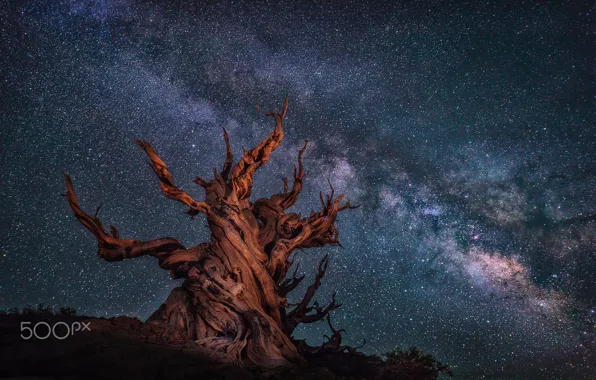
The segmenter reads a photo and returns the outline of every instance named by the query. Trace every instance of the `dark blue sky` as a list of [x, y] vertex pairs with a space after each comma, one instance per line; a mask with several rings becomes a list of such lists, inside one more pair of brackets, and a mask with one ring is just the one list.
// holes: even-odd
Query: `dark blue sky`
[[[200, 199], [201, 189], [191, 182], [198, 175], [209, 178], [212, 168], [223, 163], [225, 150], [220, 127], [227, 127], [235, 153], [253, 146], [268, 134], [273, 124], [256, 112], [254, 104], [278, 109], [287, 94], [290, 102], [284, 142], [256, 177], [253, 199], [280, 191], [305, 138], [313, 143], [305, 155], [305, 188], [295, 209], [305, 213], [318, 204], [318, 192], [326, 189], [326, 178], [362, 208], [341, 214], [338, 226], [344, 248], [327, 248], [298, 254], [302, 270], [311, 277], [323, 252], [331, 253], [330, 265], [318, 298], [325, 302], [335, 290], [343, 307], [333, 313], [335, 325], [347, 329], [346, 341], [354, 345], [366, 337], [365, 353], [380, 353], [414, 344], [453, 366], [458, 379], [500, 378], [588, 379], [596, 370], [596, 3], [592, 2], [366, 2], [355, 1], [207, 2], [78, 1], [16, 2], [0, 4], [0, 122], [1, 212], [0, 217], [0, 308], [44, 303], [73, 306], [83, 314], [106, 316], [125, 314], [146, 318], [178, 284], [149, 257], [112, 264], [97, 259], [95, 238], [75, 220], [64, 199], [63, 171], [70, 172], [82, 206], [90, 212], [103, 200], [102, 219], [117, 226], [125, 238], [146, 239], [172, 235], [188, 247], [209, 239], [204, 219], [189, 220], [183, 207], [164, 198], [133, 137], [152, 142], [180, 185]], [[327, 327], [323, 322], [302, 328], [298, 334], [313, 343], [321, 342]]]

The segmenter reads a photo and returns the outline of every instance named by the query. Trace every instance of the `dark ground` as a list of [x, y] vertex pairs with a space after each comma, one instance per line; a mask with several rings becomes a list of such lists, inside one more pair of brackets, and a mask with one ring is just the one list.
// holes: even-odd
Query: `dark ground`
[[[148, 326], [137, 319], [126, 317], [103, 319], [78, 316], [9, 315], [0, 315], [0, 377], [25, 380], [76, 379], [249, 379], [347, 379], [414, 378], [410, 376], [382, 377], [375, 368], [378, 359], [360, 354], [339, 354], [322, 358], [311, 357], [307, 368], [297, 369], [276, 369], [268, 370], [238, 367], [226, 362], [225, 358], [214, 356], [197, 346], [175, 346], [161, 343]], [[28, 340], [21, 338], [20, 322], [31, 322], [30, 327], [42, 320], [52, 326], [60, 320], [70, 325], [74, 322], [90, 322], [90, 331], [78, 332], [62, 340], [52, 337], [43, 340], [32, 338]], [[38, 335], [47, 335], [46, 327], [39, 327]], [[58, 336], [64, 336], [66, 329], [59, 329]]]

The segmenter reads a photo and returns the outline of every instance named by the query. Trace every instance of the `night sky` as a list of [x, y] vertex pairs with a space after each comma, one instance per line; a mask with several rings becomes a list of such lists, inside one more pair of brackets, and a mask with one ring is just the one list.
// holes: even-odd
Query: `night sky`
[[[596, 363], [596, 3], [589, 1], [557, 2], [434, 2], [288, 1], [276, 2], [225, 1], [153, 3], [129, 0], [71, 1], [3, 2], [0, 6], [0, 169], [0, 309], [38, 304], [68, 305], [87, 315], [148, 317], [178, 284], [149, 257], [110, 264], [98, 258], [95, 238], [75, 219], [64, 198], [63, 172], [70, 173], [82, 207], [91, 213], [102, 200], [102, 222], [117, 225], [123, 237], [146, 240], [172, 235], [187, 247], [209, 239], [204, 216], [190, 221], [184, 206], [165, 198], [134, 137], [151, 142], [170, 169], [177, 184], [201, 200], [202, 189], [191, 181], [198, 175], [209, 179], [226, 158], [221, 126], [227, 128], [236, 157], [259, 142], [273, 129], [273, 120], [259, 114], [254, 105], [279, 110], [286, 94], [290, 99], [284, 141], [256, 176], [252, 200], [281, 191], [305, 138], [312, 142], [304, 156], [305, 188], [293, 211], [319, 210], [318, 191], [328, 191], [327, 178], [360, 209], [342, 212], [337, 223], [343, 246], [306, 250], [296, 257], [311, 279], [324, 252], [331, 253], [330, 265], [317, 299], [326, 303], [335, 290], [343, 307], [333, 313], [334, 325], [346, 329], [345, 342], [355, 345], [367, 338], [363, 352], [380, 354], [394, 348], [414, 345], [451, 365], [459, 379], [595, 379]], [[328, 333], [326, 322], [301, 327], [296, 335], [318, 345]]]

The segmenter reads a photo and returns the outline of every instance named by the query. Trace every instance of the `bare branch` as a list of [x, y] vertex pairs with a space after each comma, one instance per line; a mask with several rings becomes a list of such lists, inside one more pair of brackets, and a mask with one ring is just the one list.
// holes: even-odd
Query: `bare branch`
[[200, 202], [196, 201], [187, 193], [181, 190], [173, 184], [173, 179], [165, 164], [157, 154], [151, 144], [140, 140], [136, 140], [137, 144], [145, 151], [150, 160], [150, 165], [160, 180], [160, 186], [164, 195], [170, 199], [177, 200], [191, 208], [186, 212], [192, 216], [196, 216], [199, 212], [208, 213], [210, 207], [204, 202]]
[[192, 261], [198, 261], [198, 260], [206, 246], [200, 246], [187, 249], [174, 238], [162, 238], [148, 241], [144, 241], [128, 239], [120, 239], [118, 230], [114, 226], [110, 225], [110, 229], [111, 235], [105, 232], [96, 212], [95, 216], [91, 216], [82, 210], [76, 197], [70, 176], [64, 173], [67, 188], [67, 192], [64, 194], [75, 216], [96, 238], [98, 242], [98, 255], [103, 259], [107, 261], [118, 261], [137, 257], [145, 255], [156, 257], [159, 261], [159, 265], [165, 269], [176, 270], [182, 265]]
[[363, 338], [363, 342], [359, 346], [353, 347], [346, 345], [341, 345], [342, 339], [343, 339], [342, 334], [346, 330], [342, 329], [338, 330], [334, 328], [331, 322], [330, 314], [327, 314], [327, 319], [328, 325], [332, 332], [332, 336], [331, 337], [324, 335], [329, 340], [326, 342], [322, 344], [324, 345], [315, 348], [318, 352], [322, 351], [332, 353], [338, 353], [346, 351], [352, 354], [358, 354], [357, 350], [361, 348], [365, 345], [366, 341]]
[[327, 350], [331, 348], [339, 348], [341, 347], [342, 337], [342, 332], [346, 332], [343, 328], [338, 330], [334, 328], [331, 322], [331, 320], [330, 315], [326, 315], [327, 319], [328, 325], [331, 331], [332, 331], [332, 335], [331, 337], [327, 337], [329, 341], [323, 344], [323, 348]]
[[302, 157], [308, 145], [308, 140], [305, 140], [304, 146], [299, 150], [298, 157], [298, 171], [294, 165], [293, 180], [293, 185], [292, 189], [288, 194], [287, 187], [287, 181], [288, 180], [284, 179], [284, 196], [279, 204], [284, 210], [294, 205], [298, 199], [300, 193], [302, 189], [302, 184], [304, 176], [305, 175], [302, 161]]
[[197, 176], [193, 182], [199, 185], [204, 188], [207, 188], [205, 187], [209, 186], [209, 182], [205, 180], [199, 176]]
[[286, 96], [281, 113], [275, 113], [271, 110], [266, 114], [257, 106], [258, 111], [265, 115], [274, 117], [276, 123], [275, 128], [266, 139], [261, 142], [258, 146], [248, 151], [244, 151], [244, 156], [231, 170], [230, 185], [238, 201], [248, 198], [251, 195], [254, 172], [260, 167], [268, 162], [271, 154], [280, 144], [284, 135], [282, 128], [288, 105], [288, 99]]
[[360, 205], [351, 206], [350, 201], [347, 201], [346, 204], [338, 208], [338, 211], [342, 211], [346, 209], [356, 209], [360, 207]]
[[286, 221], [287, 226], [284, 229], [294, 233], [285, 240], [280, 239], [277, 243], [284, 244], [287, 248], [287, 255], [291, 254], [292, 250], [296, 248], [305, 248], [318, 247], [329, 244], [341, 246], [338, 237], [338, 231], [334, 225], [338, 212], [347, 209], [353, 209], [359, 206], [351, 206], [349, 202], [342, 206], [340, 205], [345, 195], [341, 194], [333, 200], [334, 190], [331, 185], [331, 195], [327, 196], [327, 201], [324, 200], [322, 193], [320, 193], [320, 200], [322, 204], [322, 210], [316, 213], [312, 212], [309, 217], [297, 220], [291, 219]]
[[280, 283], [278, 293], [280, 297], [284, 297], [297, 287], [304, 279], [306, 275], [296, 276], [299, 268], [299, 264], [297, 264], [294, 271], [291, 279], [285, 279]]
[[232, 167], [233, 161], [233, 153], [231, 149], [229, 138], [228, 134], [225, 128], [223, 128], [224, 138], [226, 145], [226, 160], [224, 164], [223, 168], [220, 174], [225, 182], [228, 178], [229, 174]]
[[[321, 284], [321, 280], [324, 276], [326, 272], [328, 264], [328, 255], [325, 255], [321, 260], [319, 264], [318, 271], [316, 275], [315, 280], [308, 288], [302, 300], [298, 303], [294, 309], [287, 313], [284, 323], [284, 330], [287, 334], [291, 334], [298, 324], [303, 323], [311, 323], [322, 319], [331, 311], [341, 306], [341, 304], [337, 304], [335, 300], [335, 294], [333, 295], [331, 303], [324, 308], [320, 307], [318, 303], [314, 301], [313, 306], [309, 306], [309, 305]], [[314, 309], [314, 313], [310, 314], [313, 311]]]
[[334, 310], [342, 306], [342, 304], [337, 304], [335, 297], [336, 293], [333, 293], [332, 300], [327, 306], [323, 308], [319, 306], [316, 301], [313, 305], [314, 310], [315, 308], [315, 312], [311, 314], [307, 314], [302, 318], [301, 323], [312, 323], [320, 320], [324, 318], [328, 315], [330, 311]]

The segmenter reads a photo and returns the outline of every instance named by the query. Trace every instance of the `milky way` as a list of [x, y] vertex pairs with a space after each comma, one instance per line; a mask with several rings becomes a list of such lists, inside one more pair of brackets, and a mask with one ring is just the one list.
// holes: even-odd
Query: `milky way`
[[[290, 101], [283, 144], [256, 176], [253, 199], [280, 192], [305, 138], [312, 142], [304, 156], [305, 188], [294, 210], [305, 213], [318, 207], [318, 192], [328, 190], [327, 178], [360, 209], [342, 213], [337, 223], [343, 246], [299, 252], [300, 270], [312, 277], [321, 256], [327, 251], [332, 258], [318, 298], [324, 303], [335, 290], [342, 307], [333, 313], [334, 324], [346, 329], [345, 340], [354, 346], [366, 338], [365, 352], [380, 354], [394, 348], [414, 345], [452, 365], [457, 378], [544, 379], [589, 379], [596, 370], [596, 9], [593, 2], [547, 4], [488, 2], [403, 2], [399, 4], [312, 1], [252, 2], [147, 2], [124, 0], [4, 3], [0, 6], [1, 120], [0, 308], [43, 303], [75, 307], [82, 314], [104, 316], [127, 314], [146, 318], [179, 285], [149, 257], [111, 264], [97, 259], [95, 238], [75, 220], [64, 198], [63, 171], [71, 174], [81, 204], [90, 213], [102, 201], [102, 220], [118, 227], [125, 238], [146, 239], [172, 235], [188, 247], [209, 239], [205, 219], [189, 220], [182, 206], [165, 199], [134, 138], [151, 141], [181, 187], [200, 198], [200, 188], [191, 182], [198, 175], [209, 179], [213, 168], [222, 166], [225, 154], [222, 127], [227, 128], [235, 154], [255, 145], [269, 133], [273, 123], [255, 110], [255, 103], [278, 110], [286, 94]], [[316, 345], [328, 331], [324, 322], [301, 327], [297, 334]]]

